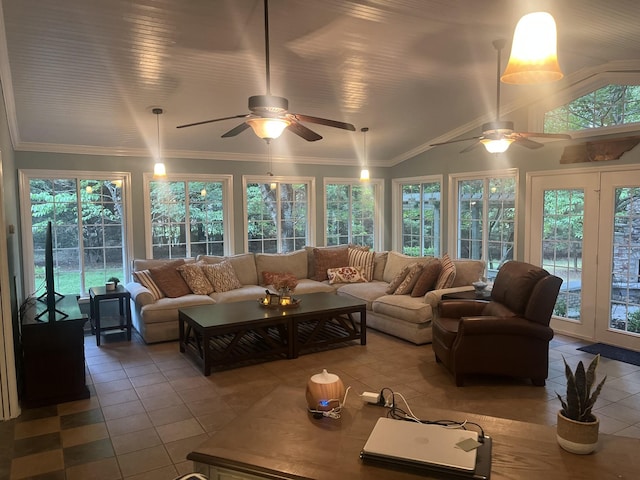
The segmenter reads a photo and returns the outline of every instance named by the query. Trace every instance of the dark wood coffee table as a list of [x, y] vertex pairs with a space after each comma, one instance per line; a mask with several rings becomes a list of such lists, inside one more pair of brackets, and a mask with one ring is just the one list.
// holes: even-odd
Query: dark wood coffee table
[[[295, 308], [265, 308], [256, 301], [247, 301], [188, 307], [179, 309], [179, 351], [191, 354], [202, 363], [204, 376], [210, 375], [212, 366], [232, 364], [247, 360], [284, 356], [294, 358], [303, 353], [327, 347], [332, 344], [360, 340], [360, 345], [366, 345], [366, 303], [329, 293], [316, 293], [299, 296], [300, 304]], [[354, 319], [353, 313], [360, 313], [358, 322]]]

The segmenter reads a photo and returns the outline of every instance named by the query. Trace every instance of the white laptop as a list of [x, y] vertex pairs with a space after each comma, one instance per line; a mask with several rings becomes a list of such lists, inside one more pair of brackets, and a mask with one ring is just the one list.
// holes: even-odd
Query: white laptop
[[392, 419], [383, 417], [378, 420], [361, 452], [361, 459], [406, 466], [456, 472], [472, 476], [476, 468], [477, 452], [475, 448], [468, 451], [457, 445], [468, 439], [478, 441], [478, 433], [470, 430], [448, 428], [443, 426]]

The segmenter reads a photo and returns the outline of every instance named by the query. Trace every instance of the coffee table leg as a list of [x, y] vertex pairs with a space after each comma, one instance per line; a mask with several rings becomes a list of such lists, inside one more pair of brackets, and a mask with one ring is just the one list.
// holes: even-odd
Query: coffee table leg
[[203, 356], [203, 372], [204, 376], [210, 376], [211, 370], [211, 366], [210, 343], [210, 335], [205, 331], [202, 332], [203, 346], [202, 345]]
[[366, 339], [366, 308], [363, 308], [361, 312], [360, 313], [360, 327], [361, 345], [366, 345], [367, 340]]
[[185, 353], [185, 335], [184, 328], [185, 328], [183, 319], [180, 315], [179, 320], [179, 349], [181, 353]]

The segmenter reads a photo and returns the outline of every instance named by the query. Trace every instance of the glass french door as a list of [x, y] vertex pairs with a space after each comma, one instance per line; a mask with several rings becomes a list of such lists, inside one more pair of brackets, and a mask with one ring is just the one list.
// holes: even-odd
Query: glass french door
[[629, 348], [640, 349], [640, 170], [628, 170], [531, 176], [529, 195], [530, 206], [527, 253], [530, 262], [541, 265], [550, 272], [562, 278], [563, 282], [551, 325], [558, 332]]

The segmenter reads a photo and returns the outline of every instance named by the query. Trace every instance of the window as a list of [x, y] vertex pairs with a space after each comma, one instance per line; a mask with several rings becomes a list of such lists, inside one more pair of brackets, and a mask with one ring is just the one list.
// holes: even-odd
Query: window
[[452, 191], [455, 195], [456, 228], [454, 236], [456, 243], [456, 253], [457, 258], [483, 259], [487, 262], [488, 276], [493, 279], [499, 267], [506, 261], [514, 258], [516, 223], [517, 174], [514, 169], [507, 172], [472, 177], [452, 176], [453, 187]]
[[255, 253], [284, 253], [298, 250], [311, 243], [309, 239], [313, 238], [311, 225], [312, 199], [314, 195], [314, 183], [312, 179], [297, 179], [270, 177], [244, 177], [245, 206], [246, 210], [246, 240], [245, 251]]
[[379, 241], [381, 224], [378, 214], [381, 201], [382, 182], [373, 180], [364, 183], [358, 180], [348, 181], [333, 179], [325, 179], [325, 224], [326, 230], [325, 245], [331, 245], [354, 244], [365, 245], [373, 248]]
[[112, 275], [124, 281], [126, 277], [128, 260], [125, 198], [123, 185], [129, 185], [129, 176], [78, 172], [55, 172], [28, 170], [21, 170], [19, 174], [22, 211], [27, 212], [22, 219], [24, 229], [22, 233], [25, 262], [24, 278], [26, 294], [38, 296], [44, 293], [45, 283], [44, 257], [47, 222], [52, 221], [56, 292], [67, 295], [85, 295], [91, 286], [103, 285]]
[[571, 101], [552, 110], [545, 112], [544, 119], [544, 132], [553, 133], [610, 127], [640, 122], [640, 85], [629, 85], [609, 84]]
[[170, 175], [164, 180], [154, 180], [152, 174], [145, 174], [145, 188], [148, 192], [145, 196], [148, 226], [147, 231], [147, 251], [151, 258], [174, 258], [195, 257], [199, 255], [224, 255], [229, 253], [231, 243], [229, 221], [232, 217], [229, 200], [231, 188], [231, 176], [200, 176], [196, 179]]
[[403, 254], [415, 256], [440, 256], [441, 228], [441, 192], [442, 176], [414, 179], [408, 181], [396, 181], [401, 207], [400, 250]]

